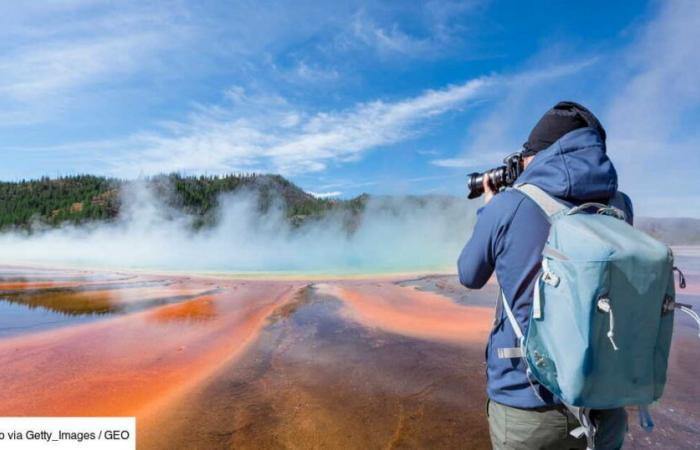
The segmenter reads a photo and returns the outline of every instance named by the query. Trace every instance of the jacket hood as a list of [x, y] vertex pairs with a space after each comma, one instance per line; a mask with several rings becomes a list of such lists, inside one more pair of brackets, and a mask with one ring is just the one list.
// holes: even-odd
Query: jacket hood
[[606, 153], [605, 143], [597, 131], [589, 127], [574, 130], [566, 134], [548, 148], [537, 153], [533, 159], [517, 180], [517, 184], [532, 184], [539, 187], [549, 194], [560, 199], [573, 203], [577, 203], [589, 201], [606, 201], [612, 197], [617, 190], [617, 173]]

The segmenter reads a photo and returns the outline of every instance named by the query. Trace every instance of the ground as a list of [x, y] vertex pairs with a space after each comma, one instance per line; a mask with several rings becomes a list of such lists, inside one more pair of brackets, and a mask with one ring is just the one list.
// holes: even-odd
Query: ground
[[[31, 270], [6, 267], [0, 272], [0, 416], [136, 415], [139, 448], [343, 448], [489, 448], [485, 408], [483, 348], [493, 319], [496, 288], [492, 283], [479, 292], [460, 288], [454, 275], [289, 278], [161, 275], [67, 270]], [[700, 448], [700, 411], [697, 407], [700, 343], [691, 321], [678, 316], [666, 395], [652, 410], [658, 426], [652, 435], [641, 431], [633, 413], [625, 448]], [[689, 286], [680, 298], [700, 308], [700, 271], [694, 258], [686, 275]]]

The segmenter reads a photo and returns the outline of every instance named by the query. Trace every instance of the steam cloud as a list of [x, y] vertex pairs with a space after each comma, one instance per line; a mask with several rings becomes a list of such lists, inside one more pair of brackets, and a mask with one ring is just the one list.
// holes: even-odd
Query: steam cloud
[[281, 202], [264, 213], [258, 212], [256, 195], [249, 193], [238, 193], [220, 197], [219, 219], [214, 227], [193, 231], [192, 217], [169, 208], [141, 183], [134, 182], [123, 193], [122, 212], [116, 222], [38, 230], [32, 233], [11, 232], [0, 235], [0, 262], [6, 264], [70, 265], [91, 268], [130, 268], [227, 272], [287, 272], [360, 273], [392, 271], [453, 270], [455, 260], [468, 235], [474, 220], [473, 210], [466, 200], [432, 197], [426, 202], [418, 202], [409, 198], [374, 198], [370, 199], [356, 229], [348, 233], [342, 214], [332, 214], [294, 229], [286, 219]]

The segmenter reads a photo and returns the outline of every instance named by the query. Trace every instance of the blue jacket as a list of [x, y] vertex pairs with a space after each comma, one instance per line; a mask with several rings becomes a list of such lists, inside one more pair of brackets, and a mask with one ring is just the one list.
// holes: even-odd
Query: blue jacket
[[[472, 235], [458, 259], [459, 281], [468, 288], [480, 289], [495, 271], [498, 281], [524, 333], [527, 331], [535, 279], [540, 268], [542, 251], [549, 232], [549, 224], [543, 211], [528, 197], [516, 190], [510, 189], [498, 194], [485, 206], [478, 211], [478, 218]], [[594, 128], [581, 128], [568, 133], [546, 149], [538, 153], [515, 182], [534, 184], [567, 205], [571, 206], [591, 201], [607, 203], [617, 190], [617, 176], [615, 168], [606, 154], [605, 144]], [[517, 347], [516, 337], [500, 304], [486, 350], [487, 368], [487, 391], [489, 398], [502, 404], [522, 408], [534, 408], [560, 402], [553, 395], [535, 383], [542, 400], [534, 392], [526, 376], [524, 361], [517, 359], [499, 359], [496, 354], [498, 348]], [[628, 197], [624, 196], [624, 204], [615, 206], [625, 211], [631, 224], [632, 207]]]

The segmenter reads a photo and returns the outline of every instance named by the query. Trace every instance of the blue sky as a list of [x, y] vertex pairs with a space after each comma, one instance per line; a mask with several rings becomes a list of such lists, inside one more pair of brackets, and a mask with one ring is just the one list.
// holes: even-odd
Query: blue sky
[[481, 0], [408, 2], [348, 1], [132, 1], [55, 1], [5, 3], [0, 18], [0, 180], [89, 173], [131, 178], [162, 172], [200, 173], [281, 172], [312, 193], [349, 197], [364, 192], [384, 194], [441, 193], [463, 195], [465, 173], [495, 166], [504, 155], [518, 149], [541, 114], [560, 99], [572, 99], [587, 105], [601, 118], [608, 131], [608, 151], [618, 168], [622, 189], [631, 194], [640, 215], [700, 217], [700, 126], [700, 2], [685, 0], [662, 2], [514, 2]]

